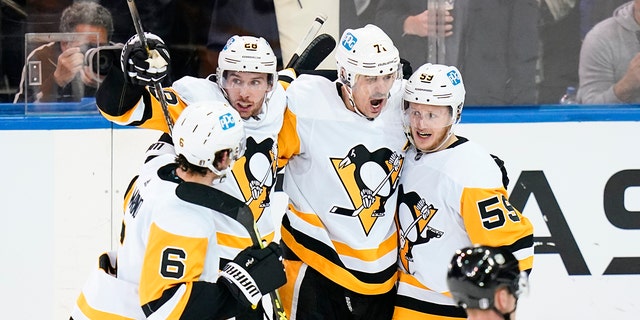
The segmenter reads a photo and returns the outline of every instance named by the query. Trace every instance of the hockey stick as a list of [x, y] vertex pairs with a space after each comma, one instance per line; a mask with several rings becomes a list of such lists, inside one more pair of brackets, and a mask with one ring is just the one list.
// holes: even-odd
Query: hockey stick
[[293, 63], [290, 67], [296, 70], [315, 70], [318, 65], [335, 49], [336, 43], [335, 39], [331, 35], [325, 34], [320, 34], [314, 38], [312, 42], [311, 42]]
[[[358, 208], [354, 209], [350, 209], [342, 207], [337, 206], [333, 206], [330, 210], [331, 213], [335, 213], [354, 217], [360, 214], [361, 211], [365, 209], [364, 204], [361, 204]], [[387, 175], [379, 184], [372, 193], [375, 197], [387, 181], [391, 176], [391, 175], [398, 169], [394, 166]]]
[[291, 68], [298, 59], [303, 51], [314, 38], [326, 20], [327, 18], [326, 14], [321, 13], [316, 16], [309, 29], [306, 35], [298, 45], [294, 53], [289, 61], [286, 65], [284, 69]]
[[[254, 220], [253, 214], [248, 206], [242, 201], [222, 191], [201, 184], [188, 182], [182, 182], [176, 189], [176, 195], [183, 200], [195, 203], [201, 203], [208, 207], [221, 213], [240, 223], [249, 233], [253, 245], [262, 248], [266, 247], [263, 242]], [[278, 290], [277, 289], [269, 293], [274, 310], [278, 320], [286, 320], [288, 319], [280, 298]]]
[[[152, 59], [158, 56], [158, 52], [152, 52], [149, 48], [147, 40], [143, 30], [141, 20], [135, 4], [134, 0], [127, 0], [127, 2], [136, 32], [138, 36], [143, 47], [146, 49], [148, 57]], [[173, 122], [171, 118], [168, 110], [168, 106], [163, 90], [161, 83], [159, 81], [154, 83], [154, 89], [157, 97], [160, 102], [162, 111], [164, 115], [170, 134], [173, 128]]]

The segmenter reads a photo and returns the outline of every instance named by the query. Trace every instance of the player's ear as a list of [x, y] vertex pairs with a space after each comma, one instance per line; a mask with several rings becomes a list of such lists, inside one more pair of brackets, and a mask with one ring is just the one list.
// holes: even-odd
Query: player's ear
[[494, 296], [494, 304], [497, 310], [503, 313], [506, 313], [513, 310], [513, 304], [515, 303], [515, 299], [506, 287], [500, 287], [495, 291]]

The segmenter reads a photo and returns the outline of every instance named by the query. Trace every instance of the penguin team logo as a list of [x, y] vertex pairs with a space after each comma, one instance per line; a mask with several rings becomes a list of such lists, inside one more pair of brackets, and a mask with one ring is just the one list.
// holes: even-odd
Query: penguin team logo
[[265, 208], [270, 206], [270, 200], [269, 195], [271, 189], [275, 184], [277, 169], [277, 145], [272, 138], [264, 139], [261, 143], [257, 143], [253, 137], [248, 137], [246, 141], [246, 147], [244, 155], [235, 162], [232, 173], [242, 194], [246, 205], [249, 206], [254, 216], [254, 220], [258, 221], [262, 214]]
[[364, 231], [368, 235], [378, 218], [385, 216], [385, 205], [387, 200], [393, 193], [397, 185], [404, 158], [401, 155], [386, 148], [382, 148], [372, 152], [363, 145], [357, 145], [350, 150], [344, 158], [330, 158], [331, 162], [351, 201], [353, 208], [334, 206], [330, 209], [331, 213], [359, 218]]
[[440, 238], [444, 232], [428, 226], [429, 223], [438, 211], [438, 209], [414, 192], [404, 193], [402, 184], [398, 191], [398, 213], [401, 210], [408, 210], [409, 214], [398, 215], [398, 217], [403, 217], [408, 216], [412, 218], [403, 220], [398, 219], [401, 231], [400, 238], [400, 258], [403, 268], [410, 274], [414, 274], [410, 266], [413, 261], [412, 249], [416, 245], [427, 243], [434, 238]]

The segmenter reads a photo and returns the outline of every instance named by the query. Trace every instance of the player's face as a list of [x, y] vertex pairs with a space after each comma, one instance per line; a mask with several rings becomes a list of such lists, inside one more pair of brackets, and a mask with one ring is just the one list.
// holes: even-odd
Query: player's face
[[245, 72], [227, 71], [223, 81], [223, 87], [227, 93], [229, 101], [238, 112], [243, 119], [258, 115], [260, 113], [266, 94], [272, 88], [268, 81], [268, 75], [264, 73]]
[[380, 114], [387, 102], [388, 96], [395, 79], [395, 74], [386, 74], [388, 75], [373, 76], [358, 75], [352, 88], [352, 93], [353, 99], [358, 110], [368, 118], [375, 118]]
[[422, 150], [436, 151], [448, 145], [442, 141], [448, 138], [448, 134], [451, 128], [452, 122], [451, 107], [447, 106], [438, 106], [414, 103], [409, 103], [408, 109], [405, 111], [405, 115], [408, 119], [410, 126], [411, 134], [417, 149]]
[[[99, 46], [108, 44], [108, 32], [104, 27], [86, 24], [79, 24], [74, 28], [74, 32], [79, 33], [93, 33], [86, 36], [80, 36], [74, 41], [60, 43], [63, 51], [67, 50], [68, 48], [77, 47], [81, 48], [81, 52], [77, 53], [77, 58], [81, 64], [84, 60], [84, 55], [89, 47]], [[82, 80], [85, 85], [97, 88], [98, 84], [106, 77], [93, 73], [90, 66], [83, 65], [80, 74]]]

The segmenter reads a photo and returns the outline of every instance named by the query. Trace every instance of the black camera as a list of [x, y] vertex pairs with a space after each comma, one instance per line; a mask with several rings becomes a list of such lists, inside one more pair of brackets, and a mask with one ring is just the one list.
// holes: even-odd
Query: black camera
[[119, 43], [119, 44], [110, 45], [106, 46], [101, 46], [90, 48], [85, 52], [84, 59], [84, 63], [86, 66], [90, 66], [93, 72], [99, 75], [106, 75], [115, 61], [119, 61], [119, 58], [124, 45]]

